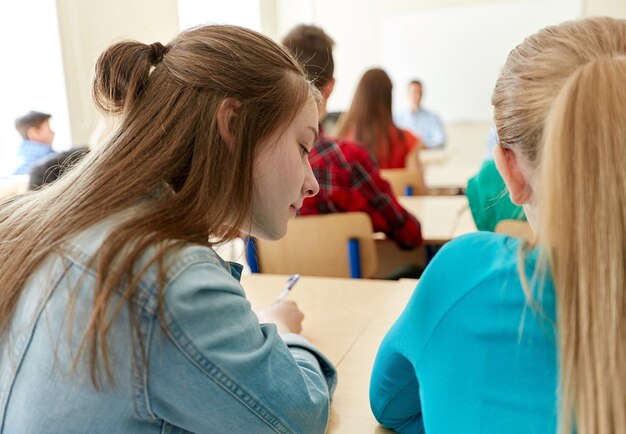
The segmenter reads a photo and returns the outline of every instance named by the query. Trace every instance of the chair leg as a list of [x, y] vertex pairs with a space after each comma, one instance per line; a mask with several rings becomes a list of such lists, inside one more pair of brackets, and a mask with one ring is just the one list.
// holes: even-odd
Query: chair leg
[[350, 273], [352, 278], [361, 278], [362, 276], [361, 263], [359, 242], [357, 238], [353, 238], [348, 240], [348, 249], [350, 269]]

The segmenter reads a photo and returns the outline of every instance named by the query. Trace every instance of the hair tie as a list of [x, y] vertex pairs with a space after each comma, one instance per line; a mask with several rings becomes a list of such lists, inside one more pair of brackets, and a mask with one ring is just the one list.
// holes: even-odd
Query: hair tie
[[168, 47], [163, 46], [160, 42], [156, 42], [149, 45], [151, 51], [149, 59], [152, 65], [156, 65], [161, 61], [168, 50]]

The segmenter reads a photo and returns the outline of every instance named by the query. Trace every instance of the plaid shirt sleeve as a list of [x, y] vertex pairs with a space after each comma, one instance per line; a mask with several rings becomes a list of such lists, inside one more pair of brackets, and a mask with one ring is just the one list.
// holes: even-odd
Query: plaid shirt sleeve
[[347, 141], [337, 141], [322, 134], [310, 155], [311, 166], [320, 186], [320, 191], [317, 196], [306, 199], [300, 213], [303, 215], [358, 211], [366, 212], [370, 216], [375, 231], [384, 233], [403, 249], [411, 249], [424, 243], [418, 221], [399, 204], [387, 182], [381, 178], [378, 168], [367, 150], [355, 143]]

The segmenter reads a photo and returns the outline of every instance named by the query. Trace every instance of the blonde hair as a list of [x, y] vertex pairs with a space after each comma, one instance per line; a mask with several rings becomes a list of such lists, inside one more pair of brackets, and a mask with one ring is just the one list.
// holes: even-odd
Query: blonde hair
[[626, 21], [607, 18], [591, 18], [546, 28], [528, 38], [510, 54], [493, 93], [494, 114], [501, 145], [520, 153], [537, 175], [532, 187], [537, 196], [539, 213], [537, 241], [551, 269], [556, 293], [559, 357], [559, 434], [590, 434], [626, 432], [626, 86]]
[[[50, 253], [63, 253], [63, 242], [71, 236], [109, 216], [136, 204], [156, 191], [164, 192], [136, 208], [137, 212], [114, 227], [90, 262], [97, 275], [93, 308], [80, 350], [87, 350], [93, 384], [98, 387], [98, 360], [102, 356], [108, 379], [113, 380], [108, 364], [107, 335], [122, 306], [109, 306], [116, 290], [122, 290], [122, 299], [130, 303], [142, 273], [156, 263], [159, 279], [159, 306], [162, 299], [165, 253], [186, 243], [211, 245], [209, 238], [219, 242], [237, 237], [243, 222], [248, 221], [253, 197], [253, 163], [260, 142], [291, 122], [315, 89], [307, 80], [304, 71], [288, 51], [261, 34], [234, 26], [205, 26], [183, 32], [166, 46], [128, 41], [112, 45], [98, 59], [93, 87], [95, 102], [106, 115], [116, 115], [121, 124], [106, 143], [95, 148], [73, 169], [48, 188], [16, 198], [0, 207], [0, 258], [0, 334], [5, 333], [27, 279]], [[218, 131], [216, 115], [219, 105], [226, 97], [239, 101], [237, 114], [231, 124], [234, 146], [227, 146]], [[138, 272], [132, 268], [149, 246], [158, 246], [148, 265]]]

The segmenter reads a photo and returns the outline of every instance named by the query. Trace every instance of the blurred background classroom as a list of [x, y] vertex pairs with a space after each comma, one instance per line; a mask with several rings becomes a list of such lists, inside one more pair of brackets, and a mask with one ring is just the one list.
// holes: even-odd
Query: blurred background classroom
[[544, 26], [573, 18], [594, 15], [626, 16], [626, 3], [617, 0], [393, 0], [384, 2], [347, 0], [233, 0], [226, 2], [207, 0], [89, 0], [27, 0], [22, 2], [0, 6], [0, 33], [4, 42], [4, 66], [0, 72], [3, 99], [0, 108], [0, 151], [4, 157], [20, 140], [12, 124], [15, 117], [31, 109], [53, 114], [57, 148], [61, 150], [87, 142], [95, 125], [95, 111], [89, 98], [89, 84], [95, 58], [110, 42], [131, 37], [142, 41], [168, 41], [180, 30], [203, 23], [233, 23], [254, 29], [278, 40], [297, 23], [312, 23], [320, 26], [335, 40], [336, 88], [329, 102], [328, 112], [346, 111], [361, 73], [372, 67], [384, 67], [394, 82], [394, 109], [406, 107], [406, 86], [411, 78], [420, 78], [426, 85], [425, 104], [443, 118], [452, 155], [450, 163], [478, 164], [483, 156], [491, 116], [490, 95], [493, 84], [506, 55], [524, 36]]
[[3, 97], [0, 106], [0, 151], [4, 157], [20, 140], [12, 124], [15, 117], [31, 109], [52, 114], [56, 133], [55, 146], [61, 150], [87, 142], [95, 125], [95, 110], [89, 97], [89, 83], [96, 57], [111, 42], [127, 38], [143, 41], [168, 41], [180, 30], [203, 23], [233, 23], [260, 31], [278, 41], [296, 24], [309, 23], [319, 25], [335, 40], [336, 86], [328, 106], [328, 112], [341, 112], [348, 108], [358, 80], [364, 71], [373, 67], [384, 67], [394, 83], [394, 109], [406, 108], [406, 87], [410, 79], [419, 77], [425, 84], [424, 104], [443, 118], [451, 154], [450, 163], [479, 164], [483, 156], [491, 117], [490, 95], [493, 84], [507, 53], [525, 36], [544, 26], [569, 19], [593, 15], [626, 16], [626, 4], [619, 0], [394, 0], [382, 2], [373, 0], [231, 0], [227, 2], [211, 0], [89, 0], [28, 0], [0, 6], [0, 34], [5, 42], [3, 50], [4, 66], [0, 71], [0, 84]]
[[[334, 52], [336, 85], [327, 105], [329, 117], [324, 124], [330, 132], [339, 114], [348, 111], [359, 79], [367, 69], [384, 68], [393, 83], [393, 110], [395, 114], [409, 107], [407, 90], [410, 80], [419, 79], [424, 85], [423, 104], [442, 119], [446, 138], [444, 147], [422, 151], [424, 179], [431, 196], [428, 200], [400, 197], [401, 203], [419, 218], [425, 236], [435, 248], [456, 235], [483, 228], [475, 212], [473, 222], [466, 199], [446, 197], [465, 193], [468, 180], [479, 171], [495, 141], [492, 129], [490, 96], [496, 78], [508, 52], [527, 35], [547, 25], [591, 15], [626, 17], [626, 3], [622, 0], [394, 0], [384, 2], [372, 0], [231, 0], [227, 2], [212, 0], [27, 0], [0, 5], [0, 35], [5, 42], [3, 49], [4, 67], [0, 69], [0, 197], [22, 192], [27, 186], [25, 177], [10, 178], [7, 167], [21, 140], [14, 125], [15, 118], [31, 110], [52, 114], [51, 125], [55, 133], [53, 147], [57, 152], [82, 147], [98, 141], [99, 122], [90, 94], [90, 84], [95, 60], [102, 50], [113, 42], [129, 38], [148, 43], [168, 41], [181, 30], [201, 24], [218, 23], [236, 24], [257, 30], [278, 41], [295, 25], [305, 23], [320, 26], [335, 42]], [[237, 260], [242, 258], [242, 246], [226, 254]], [[444, 229], [431, 227], [430, 219], [448, 222]], [[393, 185], [399, 196], [405, 195], [403, 185]], [[379, 259], [386, 256], [379, 245]]]

